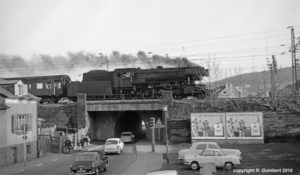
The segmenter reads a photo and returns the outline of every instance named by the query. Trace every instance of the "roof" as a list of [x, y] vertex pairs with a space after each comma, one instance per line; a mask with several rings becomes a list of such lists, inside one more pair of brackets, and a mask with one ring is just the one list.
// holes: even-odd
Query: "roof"
[[4, 110], [10, 107], [7, 106], [7, 105], [0, 103], [0, 110]]
[[109, 138], [106, 140], [120, 140], [120, 138]]
[[0, 96], [4, 96], [4, 98], [17, 99], [33, 100], [38, 101], [41, 99], [31, 94], [20, 96], [15, 95], [10, 92], [7, 90], [1, 87], [0, 88]]
[[7, 98], [15, 98], [16, 96], [7, 90], [1, 87], [0, 88], [0, 95], [2, 95], [6, 97]]
[[46, 76], [35, 76], [21, 77], [17, 77], [3, 78], [6, 80], [18, 80], [25, 79], [40, 78], [55, 78], [66, 77], [70, 77], [67, 75], [48, 75]]
[[201, 144], [218, 144], [216, 142], [206, 141], [200, 141], [198, 142], [194, 142], [193, 145], [196, 144], [194, 145]]
[[0, 85], [14, 84], [18, 83], [18, 82], [22, 80], [18, 79], [10, 80], [0, 79]]
[[25, 83], [29, 83], [33, 81], [38, 81], [43, 80], [41, 81], [52, 80], [59, 80], [63, 78], [67, 78], [65, 79], [70, 80], [72, 79], [67, 75], [51, 75], [49, 76], [39, 76], [23, 77], [17, 77], [3, 78], [6, 80], [21, 80]]

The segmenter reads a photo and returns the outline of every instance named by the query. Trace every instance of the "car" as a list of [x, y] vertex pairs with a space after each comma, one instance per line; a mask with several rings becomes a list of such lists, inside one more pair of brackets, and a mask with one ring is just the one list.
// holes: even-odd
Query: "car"
[[107, 139], [104, 145], [104, 152], [105, 154], [110, 153], [116, 153], [121, 154], [122, 150], [123, 152], [124, 144], [120, 138], [110, 138], [108, 139]]
[[182, 158], [186, 155], [196, 155], [200, 153], [205, 149], [220, 149], [223, 151], [221, 152], [226, 152], [228, 154], [236, 154], [237, 156], [241, 156], [241, 154], [240, 150], [234, 149], [228, 149], [220, 148], [220, 146], [215, 142], [194, 142], [191, 146], [190, 148], [186, 149], [182, 149], [178, 151], [178, 159], [184, 159]]
[[234, 166], [242, 164], [241, 163], [241, 157], [236, 155], [237, 154], [228, 154], [224, 152], [220, 149], [204, 149], [200, 154], [196, 155], [185, 155], [183, 159], [183, 163], [186, 165], [190, 166], [191, 169], [195, 170], [199, 169], [202, 165], [207, 164], [213, 163], [217, 167], [223, 167], [227, 170], [230, 170], [234, 168]]
[[156, 171], [147, 173], [146, 175], [178, 175], [178, 172], [175, 170], [163, 170], [161, 171]]
[[70, 175], [85, 174], [93, 174], [97, 175], [102, 171], [106, 171], [109, 165], [108, 157], [104, 156], [103, 151], [92, 151], [88, 152], [84, 152], [79, 154], [76, 158], [74, 162], [70, 167]]
[[72, 102], [74, 101], [67, 99], [69, 98], [63, 97], [58, 101], [58, 104], [73, 104], [76, 102]]
[[122, 132], [121, 135], [121, 139], [124, 143], [128, 143], [128, 142], [132, 143], [134, 140], [135, 135], [131, 132]]

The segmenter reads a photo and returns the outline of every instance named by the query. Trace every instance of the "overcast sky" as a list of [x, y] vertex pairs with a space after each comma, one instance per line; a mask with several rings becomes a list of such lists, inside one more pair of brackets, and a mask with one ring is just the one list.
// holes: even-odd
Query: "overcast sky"
[[201, 65], [205, 59], [213, 57], [218, 58], [221, 64], [239, 65], [251, 67], [264, 67], [266, 55], [277, 54], [279, 65], [287, 66], [291, 63], [289, 52], [285, 55], [278, 55], [282, 52], [288, 52], [290, 41], [290, 31], [286, 26], [295, 26], [296, 36], [300, 37], [300, 0], [295, 0], [172, 0], [0, 0], [0, 53], [18, 55], [29, 58], [31, 54], [48, 54], [53, 55], [64, 54], [69, 51], [83, 51], [109, 54], [113, 49], [124, 53], [136, 53], [140, 50], [171, 56], [184, 56]]

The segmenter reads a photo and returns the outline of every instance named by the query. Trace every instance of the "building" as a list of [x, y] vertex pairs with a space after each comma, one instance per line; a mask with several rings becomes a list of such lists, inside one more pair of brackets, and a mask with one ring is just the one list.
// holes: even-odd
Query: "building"
[[226, 83], [226, 85], [224, 86], [220, 86], [216, 92], [217, 96], [217, 98], [240, 98], [240, 92], [231, 84]]
[[23, 82], [19, 80], [8, 80], [10, 81], [0, 79], [0, 165], [6, 165], [24, 161], [24, 155], [26, 154], [26, 160], [30, 160], [37, 157], [37, 104], [40, 99], [28, 93], [27, 89]]

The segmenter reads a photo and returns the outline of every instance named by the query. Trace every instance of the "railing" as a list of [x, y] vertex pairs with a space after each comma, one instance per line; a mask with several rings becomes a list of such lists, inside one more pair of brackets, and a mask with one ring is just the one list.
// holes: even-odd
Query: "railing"
[[121, 94], [107, 95], [103, 94], [91, 95], [87, 96], [87, 100], [90, 101], [107, 100], [129, 100], [146, 99], [159, 99], [160, 97], [160, 95], [151, 96], [153, 95], [151, 94], [140, 93], [138, 94]]

